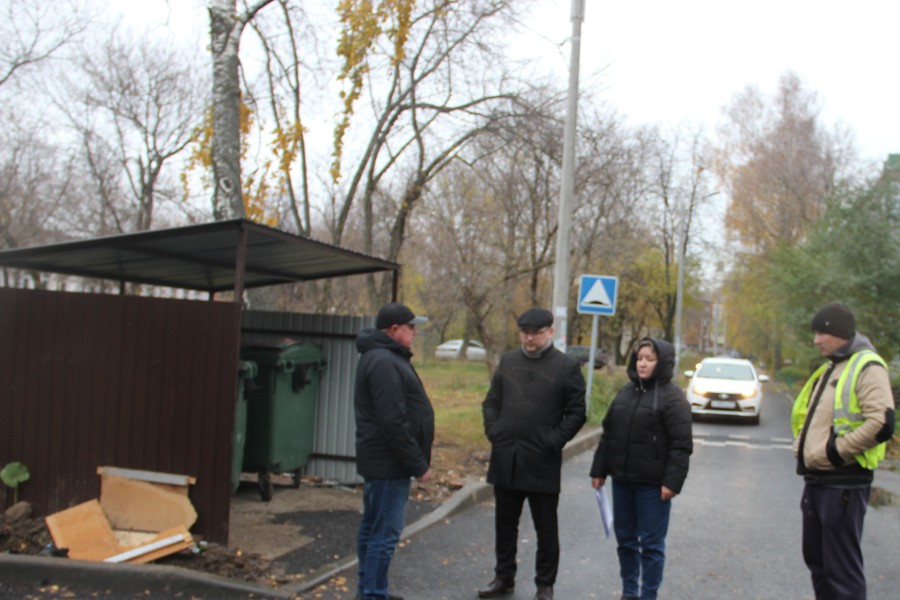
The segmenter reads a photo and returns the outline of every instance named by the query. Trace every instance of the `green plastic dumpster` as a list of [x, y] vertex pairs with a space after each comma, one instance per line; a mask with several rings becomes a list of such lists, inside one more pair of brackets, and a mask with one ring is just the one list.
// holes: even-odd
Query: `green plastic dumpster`
[[324, 365], [320, 348], [290, 340], [283, 340], [277, 342], [242, 346], [241, 360], [255, 362], [259, 371], [248, 396], [246, 434], [242, 468], [244, 472], [257, 472], [260, 497], [269, 502], [273, 493], [271, 473], [290, 473], [295, 488], [300, 486], [300, 473], [312, 453], [316, 411], [321, 371]]
[[246, 433], [247, 405], [247, 396], [253, 386], [253, 380], [256, 376], [258, 371], [256, 363], [249, 361], [239, 361], [238, 367], [237, 378], [235, 412], [232, 442], [232, 492], [237, 491], [240, 483], [243, 461]]

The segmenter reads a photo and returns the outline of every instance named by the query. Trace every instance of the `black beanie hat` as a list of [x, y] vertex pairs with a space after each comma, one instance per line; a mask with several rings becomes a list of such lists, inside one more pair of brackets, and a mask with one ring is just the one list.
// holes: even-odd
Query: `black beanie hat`
[[814, 332], [830, 334], [841, 339], [849, 340], [854, 337], [856, 325], [854, 316], [850, 309], [845, 305], [840, 303], [832, 303], [826, 305], [819, 310], [812, 319], [811, 327]]

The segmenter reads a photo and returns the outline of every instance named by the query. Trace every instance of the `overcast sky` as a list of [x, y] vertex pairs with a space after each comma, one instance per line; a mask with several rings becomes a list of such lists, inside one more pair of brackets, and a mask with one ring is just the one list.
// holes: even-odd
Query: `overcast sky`
[[[581, 49], [581, 82], [597, 81], [600, 97], [634, 124], [676, 125], [685, 122], [705, 125], [711, 132], [720, 117], [722, 107], [747, 84], [754, 84], [766, 95], [774, 94], [780, 75], [789, 69], [798, 74], [807, 89], [818, 93], [827, 126], [841, 122], [854, 132], [861, 158], [882, 162], [889, 153], [900, 153], [900, 93], [898, 32], [900, 28], [900, 3], [896, 0], [756, 0], [747, 3], [724, 0], [586, 0]], [[531, 32], [522, 52], [540, 52], [565, 85], [569, 46], [561, 46], [571, 33], [570, 0], [538, 0], [527, 24]], [[109, 0], [111, 10], [129, 15], [128, 24], [164, 22], [180, 35], [196, 35], [203, 45], [209, 28], [203, 0]], [[335, 4], [337, 0], [315, 0]]]
[[[830, 0], [755, 0], [749, 3], [724, 0], [644, 0], [612, 1], [586, 0], [581, 49], [581, 79], [598, 72], [604, 97], [633, 123], [676, 124], [685, 120], [713, 127], [734, 94], [753, 83], [766, 95], [774, 94], [780, 75], [790, 69], [800, 77], [806, 89], [818, 93], [826, 124], [841, 122], [854, 131], [861, 157], [882, 162], [889, 153], [900, 153], [900, 41], [900, 3], [895, 0], [860, 0], [853, 2]], [[571, 31], [570, 0], [541, 0], [542, 14], [530, 23], [534, 35], [543, 34], [550, 39], [561, 39]], [[568, 48], [561, 58], [568, 60]]]

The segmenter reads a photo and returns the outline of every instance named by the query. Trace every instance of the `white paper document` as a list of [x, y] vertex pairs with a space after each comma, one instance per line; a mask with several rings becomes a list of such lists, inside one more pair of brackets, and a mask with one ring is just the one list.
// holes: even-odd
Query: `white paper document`
[[609, 538], [612, 530], [613, 522], [613, 512], [605, 486], [601, 486], [596, 492], [596, 497], [603, 527], [606, 538]]

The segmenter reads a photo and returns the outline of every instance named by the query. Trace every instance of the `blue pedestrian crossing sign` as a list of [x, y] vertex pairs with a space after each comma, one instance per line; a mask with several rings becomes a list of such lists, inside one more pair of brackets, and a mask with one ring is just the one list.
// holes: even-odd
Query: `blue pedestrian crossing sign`
[[581, 275], [578, 296], [577, 312], [581, 314], [589, 314], [611, 316], [615, 313], [618, 278], [613, 276]]

